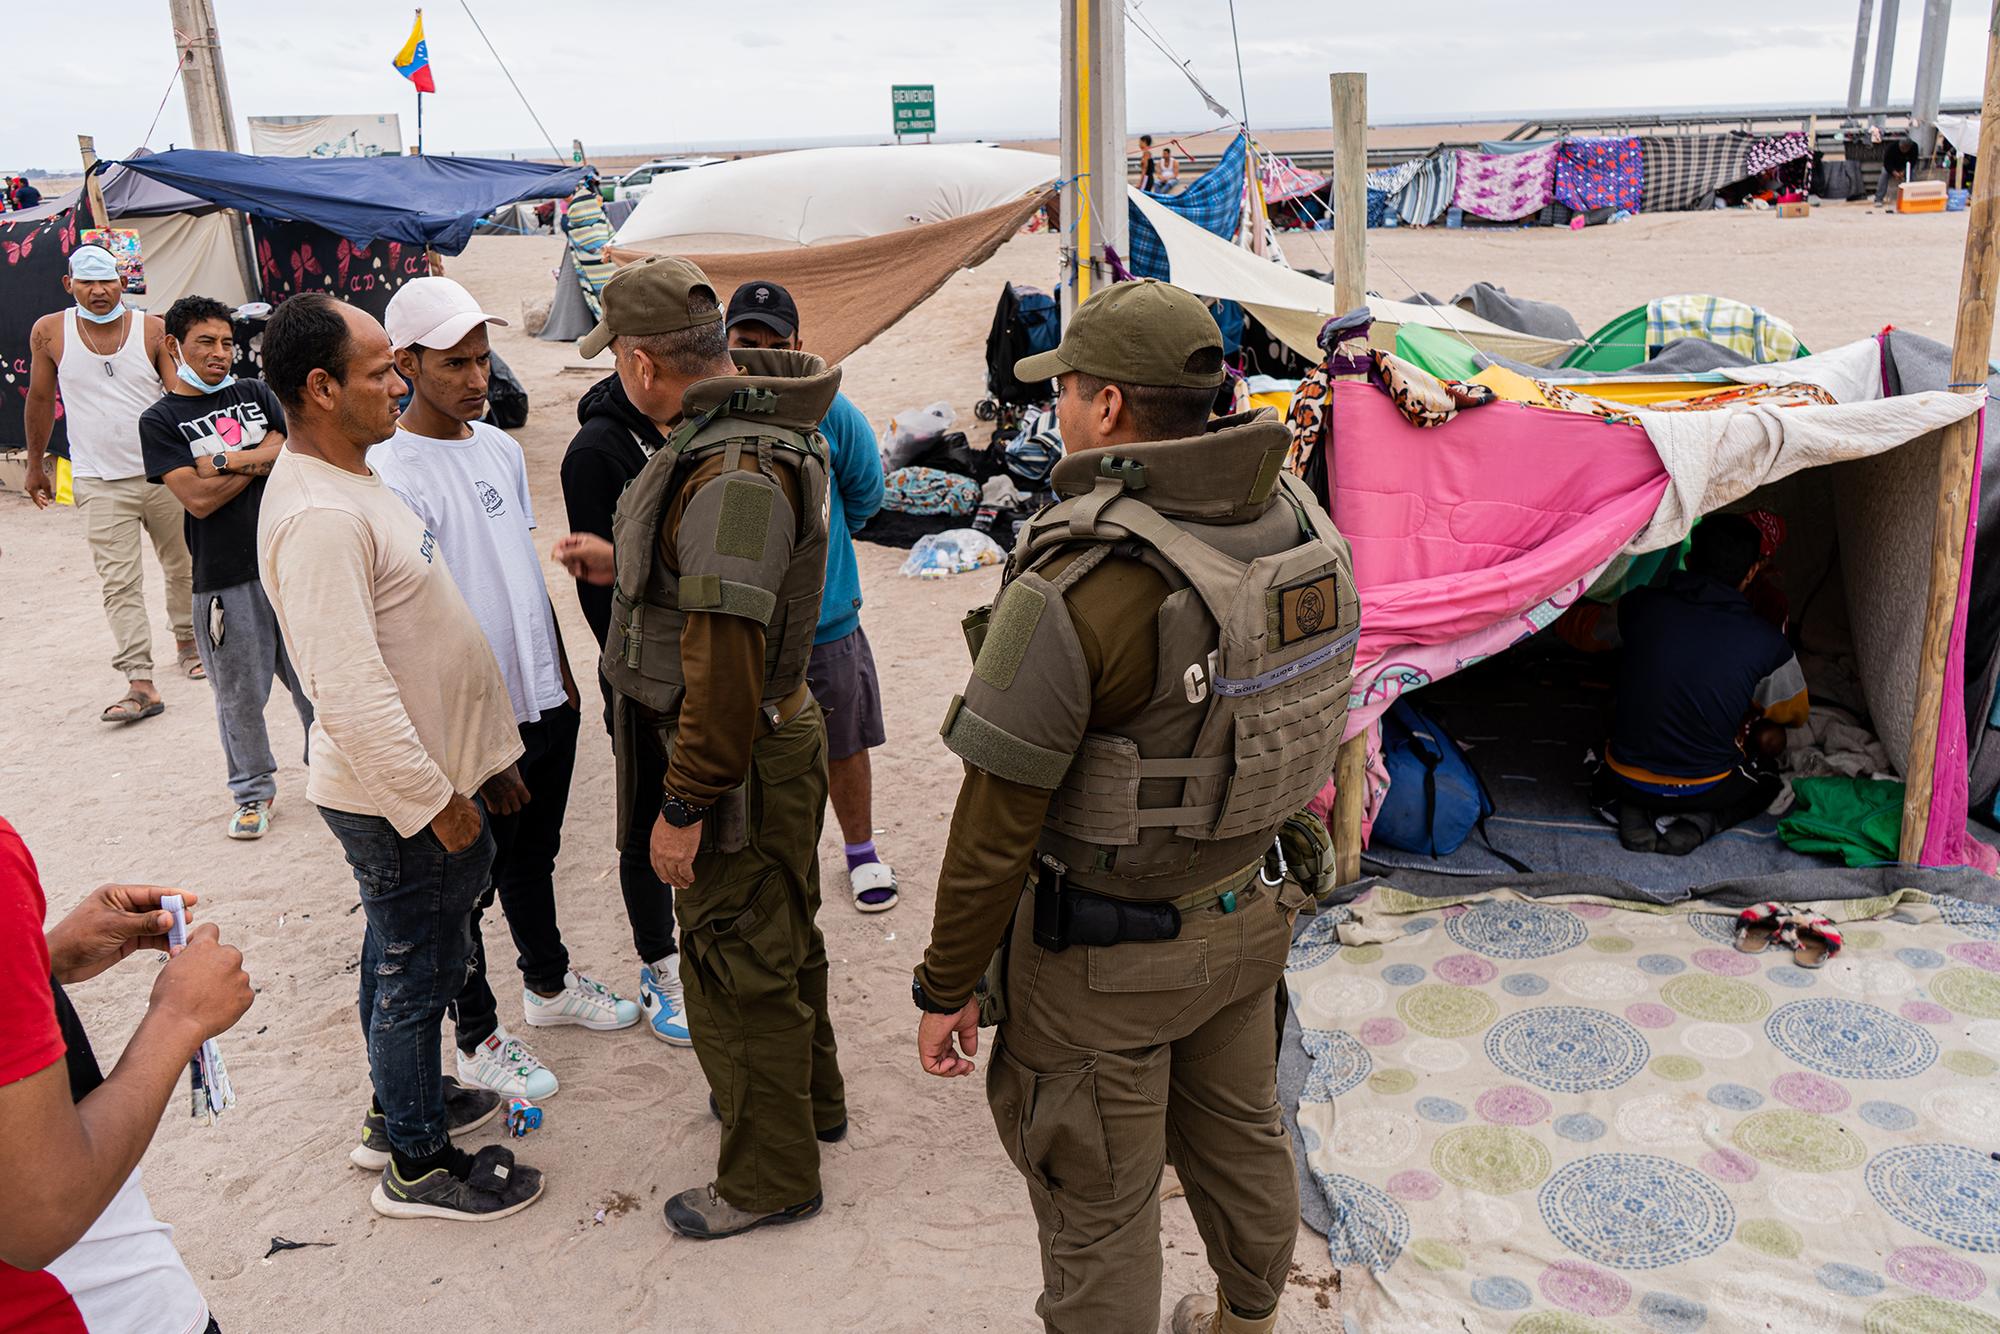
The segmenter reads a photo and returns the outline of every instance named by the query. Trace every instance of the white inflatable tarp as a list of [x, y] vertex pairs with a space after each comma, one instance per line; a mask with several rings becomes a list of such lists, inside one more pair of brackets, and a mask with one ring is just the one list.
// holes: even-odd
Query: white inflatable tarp
[[659, 249], [659, 241], [683, 236], [716, 235], [765, 238], [795, 246], [856, 240], [965, 216], [1004, 204], [1055, 180], [1060, 169], [1056, 156], [973, 144], [822, 148], [763, 155], [665, 175], [654, 183], [617, 234], [616, 243]]

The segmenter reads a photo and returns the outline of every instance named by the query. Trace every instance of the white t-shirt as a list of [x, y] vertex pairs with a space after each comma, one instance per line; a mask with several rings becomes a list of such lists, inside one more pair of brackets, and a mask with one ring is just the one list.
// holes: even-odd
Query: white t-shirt
[[484, 422], [471, 424], [471, 436], [463, 440], [439, 440], [400, 429], [391, 439], [369, 450], [368, 465], [435, 533], [447, 565], [478, 620], [504, 676], [517, 723], [530, 722], [566, 702], [554, 618], [532, 532], [535, 525], [521, 446], [503, 431]]
[[199, 1334], [208, 1324], [209, 1310], [171, 1241], [172, 1229], [152, 1215], [136, 1168], [82, 1238], [43, 1270], [32, 1274], [6, 1268], [0, 1280], [0, 1327], [15, 1329], [86, 1331], [90, 1334]]

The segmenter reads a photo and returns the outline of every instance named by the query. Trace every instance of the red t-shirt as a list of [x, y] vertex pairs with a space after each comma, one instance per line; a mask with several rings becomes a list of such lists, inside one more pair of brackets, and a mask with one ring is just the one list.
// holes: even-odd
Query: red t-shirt
[[41, 1071], [64, 1057], [65, 1049], [56, 1018], [50, 980], [51, 966], [43, 929], [47, 909], [34, 861], [12, 825], [0, 817], [0, 1085], [12, 1083]]
[[[207, 1325], [208, 1309], [169, 1239], [172, 1230], [152, 1216], [136, 1168], [84, 1237], [42, 1271], [24, 1272], [0, 1261], [0, 1329], [15, 1334], [191, 1334]], [[44, 926], [46, 904], [34, 861], [12, 824], [0, 817], [0, 1086], [20, 1081], [64, 1059], [66, 1048], [57, 1019]]]

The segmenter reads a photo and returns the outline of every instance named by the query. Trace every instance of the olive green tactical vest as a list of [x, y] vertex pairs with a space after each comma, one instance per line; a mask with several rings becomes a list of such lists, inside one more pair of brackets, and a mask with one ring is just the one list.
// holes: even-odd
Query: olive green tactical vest
[[[1069, 456], [1052, 479], [1066, 498], [1039, 514], [1022, 532], [1009, 566], [1011, 582], [1035, 586], [1051, 601], [1109, 554], [1140, 559], [1159, 572], [1172, 590], [1155, 615], [1159, 646], [1153, 698], [1137, 717], [1113, 731], [1087, 733], [1053, 798], [1038, 847], [1066, 867], [1072, 884], [1129, 899], [1165, 899], [1244, 872], [1261, 860], [1281, 825], [1305, 806], [1331, 774], [1343, 733], [1360, 616], [1348, 545], [1304, 484], [1281, 468], [1288, 432], [1269, 414], [1220, 421], [1211, 433], [1191, 440], [1116, 447]], [[1050, 580], [1044, 573], [1066, 552], [1076, 557]]]
[[[687, 415], [621, 495], [612, 523], [616, 580], [601, 670], [613, 689], [641, 707], [663, 715], [677, 714], [685, 688], [680, 642], [687, 610], [722, 610], [749, 616], [766, 626], [763, 705], [781, 703], [804, 683], [819, 613], [826, 558], [828, 503], [827, 443], [816, 428], [833, 399], [841, 375], [814, 356], [790, 352], [732, 352], [746, 374], [700, 381], [686, 394]], [[662, 554], [660, 536], [664, 513], [696, 462], [719, 453], [731, 455], [731, 473], [742, 459], [753, 459], [758, 472], [774, 480], [786, 470], [795, 475], [801, 506], [789, 563], [764, 586], [675, 574]], [[717, 535], [718, 546], [744, 539], [740, 533]], [[706, 485], [727, 486], [727, 474]]]

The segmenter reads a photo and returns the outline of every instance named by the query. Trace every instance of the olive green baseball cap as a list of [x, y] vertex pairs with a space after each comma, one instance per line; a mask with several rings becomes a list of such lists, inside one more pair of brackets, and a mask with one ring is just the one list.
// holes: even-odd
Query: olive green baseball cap
[[1045, 381], [1069, 372], [1081, 372], [1111, 382], [1155, 387], [1216, 388], [1224, 381], [1222, 336], [1212, 315], [1199, 297], [1167, 283], [1149, 279], [1115, 284], [1096, 292], [1075, 311], [1057, 349], [1021, 359], [1015, 366], [1015, 377], [1027, 383]]
[[[671, 256], [653, 256], [622, 267], [600, 290], [601, 319], [578, 343], [579, 354], [588, 360], [607, 348], [614, 336], [673, 333], [722, 321], [723, 315], [713, 286], [701, 268], [688, 259]], [[692, 299], [698, 290], [708, 298], [704, 309], [695, 312]]]

